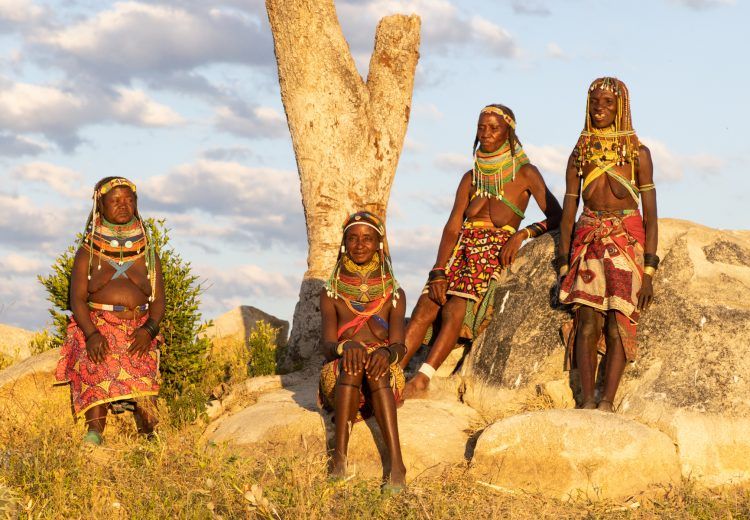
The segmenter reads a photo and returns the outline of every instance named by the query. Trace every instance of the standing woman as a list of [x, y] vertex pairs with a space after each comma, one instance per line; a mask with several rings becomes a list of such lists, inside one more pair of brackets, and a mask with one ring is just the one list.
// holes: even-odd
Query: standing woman
[[[656, 196], [650, 152], [638, 139], [632, 125], [628, 90], [623, 82], [613, 77], [595, 79], [589, 87], [584, 128], [568, 161], [558, 264], [561, 281], [560, 302], [574, 305], [575, 314], [573, 332], [567, 337], [569, 360], [575, 361], [579, 371], [583, 395], [582, 408], [613, 412], [615, 395], [627, 361], [634, 361], [637, 353], [636, 328], [641, 311], [648, 309], [653, 299], [652, 279], [660, 261], [656, 253], [658, 237]], [[595, 399], [597, 352], [605, 353], [604, 391], [598, 403]], [[583, 211], [573, 231], [573, 224], [581, 195], [584, 203]], [[639, 199], [643, 207], [643, 216], [639, 211]]]
[[341, 248], [336, 265], [320, 297], [322, 324], [321, 350], [327, 361], [320, 374], [319, 399], [324, 409], [334, 412], [335, 434], [332, 474], [333, 478], [345, 478], [350, 430], [354, 423], [374, 414], [389, 452], [390, 479], [383, 487], [383, 492], [396, 493], [404, 488], [406, 468], [403, 463], [398, 432], [396, 408], [402, 403], [401, 396], [405, 382], [403, 371], [397, 362], [405, 355], [404, 336], [405, 296], [394, 276], [383, 222], [376, 216], [367, 212], [359, 212], [350, 216], [344, 224]]
[[165, 294], [160, 260], [148, 238], [143, 222], [137, 210], [136, 185], [123, 177], [106, 177], [96, 184], [93, 197], [93, 209], [89, 216], [84, 236], [75, 256], [71, 275], [69, 303], [72, 315], [56, 372], [57, 381], [70, 383], [74, 416], [85, 418], [88, 429], [83, 441], [97, 445], [101, 444], [108, 411], [119, 413], [125, 410], [133, 410], [138, 433], [151, 434], [156, 424], [155, 407], [158, 390], [158, 360], [159, 324], [165, 312]]

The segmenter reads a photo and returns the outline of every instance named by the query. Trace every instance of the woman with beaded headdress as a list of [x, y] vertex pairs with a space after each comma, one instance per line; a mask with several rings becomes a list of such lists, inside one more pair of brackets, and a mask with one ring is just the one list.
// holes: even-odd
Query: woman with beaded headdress
[[353, 424], [374, 414], [389, 452], [390, 462], [390, 477], [382, 489], [392, 493], [400, 491], [405, 483], [405, 468], [402, 458], [398, 432], [396, 409], [402, 402], [401, 395], [405, 382], [403, 372], [398, 363], [405, 353], [404, 336], [405, 296], [394, 276], [384, 225], [381, 219], [369, 212], [358, 212], [348, 217], [343, 226], [343, 236], [337, 262], [320, 297], [322, 324], [321, 350], [327, 362], [322, 368], [319, 389], [319, 401], [324, 409], [334, 412], [335, 430], [335, 442], [332, 465], [332, 478], [345, 479], [347, 450], [350, 430]]
[[[495, 104], [484, 107], [480, 112], [473, 149], [473, 168], [464, 174], [459, 184], [452, 211], [444, 228], [435, 263], [428, 276], [428, 282], [412, 314], [406, 333], [407, 354], [402, 361], [403, 368], [422, 344], [428, 329], [440, 318], [440, 330], [431, 334], [433, 343], [426, 360], [405, 387], [405, 398], [416, 396], [426, 390], [433, 375], [454, 347], [460, 336], [471, 340], [485, 328], [492, 313], [495, 282], [502, 269], [512, 263], [524, 240], [534, 238], [558, 226], [561, 213], [559, 204], [549, 191], [538, 169], [530, 163], [516, 134], [516, 118], [507, 106]], [[532, 196], [547, 218], [517, 231]]]
[[150, 435], [156, 425], [155, 397], [158, 393], [158, 360], [159, 324], [165, 312], [165, 296], [160, 260], [150, 241], [137, 208], [136, 185], [123, 177], [106, 177], [96, 184], [93, 197], [93, 206], [80, 244], [75, 256], [71, 273], [69, 305], [72, 312], [56, 373], [57, 381], [70, 383], [74, 417], [85, 417], [88, 430], [83, 441], [96, 445], [101, 444], [108, 411], [119, 413], [128, 410], [133, 411], [139, 433]]
[[[568, 161], [558, 266], [560, 278], [560, 301], [574, 306], [573, 326], [566, 330], [569, 366], [578, 365], [582, 389], [582, 408], [613, 412], [616, 392], [627, 361], [634, 361], [637, 352], [636, 327], [641, 312], [649, 307], [653, 298], [652, 280], [659, 262], [656, 252], [658, 237], [656, 200], [652, 161], [648, 148], [640, 143], [632, 125], [628, 90], [623, 82], [613, 77], [604, 77], [593, 80], [588, 91], [584, 128]], [[598, 403], [595, 396], [597, 351], [605, 353], [603, 393]], [[573, 230], [573, 224], [581, 195], [584, 203], [583, 211]], [[639, 211], [639, 199], [643, 207], [643, 217]]]

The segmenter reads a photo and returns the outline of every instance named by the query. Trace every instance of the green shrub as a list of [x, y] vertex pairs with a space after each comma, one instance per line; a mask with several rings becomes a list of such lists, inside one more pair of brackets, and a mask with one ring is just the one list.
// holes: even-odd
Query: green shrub
[[[206, 360], [210, 345], [209, 339], [197, 337], [209, 324], [201, 322], [199, 307], [202, 289], [197, 276], [192, 274], [190, 262], [186, 262], [169, 245], [168, 231], [163, 220], [146, 219], [144, 223], [148, 234], [161, 259], [165, 290], [166, 308], [164, 317], [161, 323], [161, 332], [165, 338], [161, 349], [160, 371], [162, 379], [161, 394], [170, 402], [174, 402], [180, 395], [190, 391], [190, 403], [195, 402], [194, 389], [201, 388], [206, 368]], [[47, 291], [52, 306], [49, 310], [53, 322], [48, 342], [38, 341], [38, 348], [51, 348], [60, 346], [65, 339], [68, 320], [70, 275], [77, 246], [70, 246], [56, 260], [52, 267], [52, 273], [47, 276], [40, 276], [39, 280]]]
[[251, 377], [276, 374], [279, 361], [283, 356], [283, 352], [278, 352], [276, 341], [280, 329], [273, 327], [265, 321], [259, 320], [248, 338], [248, 350], [250, 355], [250, 359], [247, 368], [247, 375]]

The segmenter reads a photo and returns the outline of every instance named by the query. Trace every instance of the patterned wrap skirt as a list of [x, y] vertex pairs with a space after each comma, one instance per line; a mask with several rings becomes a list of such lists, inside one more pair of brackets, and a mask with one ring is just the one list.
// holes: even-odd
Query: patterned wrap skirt
[[58, 383], [70, 383], [74, 416], [81, 417], [86, 411], [95, 406], [126, 399], [157, 395], [159, 391], [158, 374], [159, 354], [157, 346], [162, 337], [155, 337], [147, 354], [142, 356], [131, 354], [127, 351], [133, 340], [132, 335], [148, 318], [148, 313], [134, 320], [118, 318], [111, 311], [93, 310], [89, 314], [97, 330], [107, 339], [109, 350], [103, 362], [95, 363], [87, 356], [85, 335], [72, 316], [68, 325], [67, 336], [61, 348], [61, 357], [57, 364], [55, 376]]
[[500, 259], [500, 251], [513, 232], [503, 228], [474, 228], [464, 226], [451, 258], [446, 267], [446, 274], [448, 281], [447, 294], [461, 297], [477, 302], [481, 300], [487, 291], [492, 278], [497, 276], [501, 268]]
[[[333, 412], [335, 407], [335, 389], [341, 370], [341, 358], [325, 363], [321, 370], [319, 383], [318, 400], [320, 407], [329, 412]], [[397, 408], [403, 404], [403, 390], [405, 386], [405, 377], [402, 369], [397, 363], [390, 366], [389, 384], [394, 396]], [[360, 395], [359, 407], [354, 423], [370, 418], [374, 413], [370, 391], [365, 379], [359, 391]], [[379, 348], [387, 345], [387, 343], [375, 343], [366, 346], [368, 354]]]
[[[560, 292], [560, 302], [573, 305], [576, 310], [583, 306], [591, 307], [601, 312], [616, 311], [618, 329], [627, 359], [633, 362], [637, 353], [636, 331], [639, 314], [637, 309], [638, 297], [643, 278], [645, 231], [640, 211], [636, 210], [598, 212], [585, 208], [575, 227], [572, 247], [570, 270], [562, 282]], [[572, 326], [564, 327], [563, 332], [571, 357], [577, 321], [577, 313]], [[599, 338], [598, 347], [601, 352], [606, 350], [603, 331]]]

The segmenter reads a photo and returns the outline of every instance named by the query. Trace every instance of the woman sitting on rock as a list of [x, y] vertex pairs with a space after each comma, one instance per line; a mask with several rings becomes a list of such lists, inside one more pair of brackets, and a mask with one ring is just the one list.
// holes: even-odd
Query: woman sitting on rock
[[333, 456], [332, 478], [345, 478], [348, 440], [352, 424], [374, 414], [388, 448], [390, 459], [390, 481], [383, 486], [384, 492], [397, 493], [405, 486], [405, 467], [403, 463], [398, 432], [396, 407], [402, 403], [401, 394], [406, 380], [398, 362], [405, 355], [404, 336], [405, 296], [394, 277], [383, 222], [376, 216], [366, 212], [359, 212], [350, 216], [344, 224], [341, 248], [336, 265], [320, 298], [322, 321], [321, 350], [327, 361], [321, 372], [319, 396], [322, 407], [334, 412], [335, 428], [335, 445]]
[[125, 410], [133, 410], [139, 434], [151, 434], [156, 424], [155, 398], [160, 388], [157, 381], [159, 325], [165, 310], [165, 298], [160, 260], [149, 240], [137, 208], [136, 186], [124, 177], [109, 177], [97, 182], [93, 197], [93, 208], [87, 223], [85, 233], [74, 259], [71, 276], [69, 303], [72, 315], [56, 372], [57, 381], [70, 383], [74, 416], [85, 416], [88, 429], [83, 441], [97, 445], [101, 444], [108, 410], [119, 413]]

